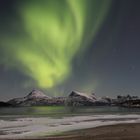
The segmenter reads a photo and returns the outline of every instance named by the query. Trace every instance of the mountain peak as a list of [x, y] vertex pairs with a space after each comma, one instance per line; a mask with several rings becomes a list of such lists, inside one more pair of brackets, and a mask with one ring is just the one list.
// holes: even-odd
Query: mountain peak
[[75, 97], [79, 96], [88, 98], [89, 99], [93, 99], [93, 98], [85, 93], [83, 93], [76, 91], [72, 91], [69, 96], [70, 97]]
[[30, 98], [50, 98], [50, 97], [46, 95], [41, 91], [34, 89], [25, 97]]

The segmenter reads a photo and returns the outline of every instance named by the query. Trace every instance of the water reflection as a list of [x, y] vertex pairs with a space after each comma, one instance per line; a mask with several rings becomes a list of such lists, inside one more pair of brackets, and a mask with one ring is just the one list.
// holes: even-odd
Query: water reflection
[[5, 115], [24, 115], [37, 116], [41, 115], [48, 116], [58, 116], [73, 115], [77, 115], [94, 114], [129, 114], [131, 113], [140, 114], [140, 110], [137, 108], [138, 109], [130, 108], [112, 107], [93, 107], [74, 107], [56, 106], [43, 106], [39, 107], [27, 107], [9, 108], [1, 108], [0, 111], [0, 116]]

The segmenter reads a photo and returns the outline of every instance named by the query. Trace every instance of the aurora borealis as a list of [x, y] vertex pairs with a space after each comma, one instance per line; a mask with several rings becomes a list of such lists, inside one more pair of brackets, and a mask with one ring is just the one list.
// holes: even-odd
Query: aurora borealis
[[[131, 59], [135, 54], [137, 57], [137, 45], [134, 45], [132, 50], [131, 42], [138, 42], [132, 40], [130, 43], [120, 43], [124, 40], [130, 41], [130, 36], [139, 30], [134, 30], [131, 34], [130, 26], [134, 26], [139, 20], [136, 13], [138, 13], [137, 9], [138, 1], [126, 0], [122, 2], [118, 0], [50, 0], [2, 0], [0, 6], [1, 7], [0, 14], [0, 20], [2, 21], [0, 24], [0, 65], [1, 85], [0, 90], [8, 95], [7, 91], [12, 91], [12, 95], [20, 95], [17, 92], [21, 91], [23, 93], [35, 87], [49, 92], [52, 94], [60, 95], [74, 89], [86, 92], [99, 92], [99, 94], [103, 94], [108, 93], [109, 95], [118, 94], [118, 92], [136, 92], [137, 95], [140, 88], [133, 88], [136, 87], [123, 79], [129, 78], [135, 82], [135, 75], [139, 67], [138, 63], [135, 64], [135, 60]], [[129, 34], [122, 36], [126, 31]], [[101, 93], [102, 91], [106, 90], [105, 93]], [[133, 60], [131, 63], [128, 59]], [[130, 20], [132, 16], [134, 19]], [[102, 83], [109, 83], [107, 85]], [[119, 67], [118, 71], [115, 70]], [[109, 85], [110, 81], [112, 85]], [[125, 29], [123, 33], [121, 32]], [[133, 53], [131, 57], [131, 52]]]
[[[23, 26], [25, 35], [21, 32], [22, 37], [13, 36], [13, 35], [5, 39], [2, 38], [2, 44], [6, 52], [10, 50], [9, 55], [10, 59], [12, 58], [14, 64], [16, 68], [20, 65], [22, 69], [23, 73], [32, 78], [40, 88], [51, 88], [58, 84], [56, 83], [62, 82], [70, 75], [71, 71], [71, 66], [72, 60], [77, 53], [82, 49], [86, 47], [90, 38], [95, 35], [107, 13], [110, 4], [110, 0], [100, 0], [100, 3], [96, 0], [93, 1], [89, 0], [88, 1], [84, 0], [40, 0], [42, 1], [34, 0], [29, 1], [24, 1], [16, 3], [20, 6], [17, 10], [23, 22]], [[90, 25], [90, 29], [86, 34], [87, 23], [92, 22], [92, 25]], [[88, 9], [91, 3], [96, 7]], [[86, 17], [90, 15], [90, 19]], [[89, 15], [91, 11], [93, 14]], [[4, 62], [7, 64], [10, 62]]]

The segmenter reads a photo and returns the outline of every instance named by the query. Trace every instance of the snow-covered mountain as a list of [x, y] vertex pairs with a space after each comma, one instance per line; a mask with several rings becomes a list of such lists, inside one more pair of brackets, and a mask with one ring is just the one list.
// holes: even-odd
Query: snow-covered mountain
[[36, 106], [51, 105], [60, 105], [64, 104], [64, 99], [60, 98], [53, 98], [46, 95], [42, 92], [38, 90], [32, 90], [27, 96], [20, 98], [15, 98], [8, 101], [8, 103], [12, 104], [14, 106]]
[[73, 106], [88, 106], [103, 105], [108, 105], [110, 104], [108, 100], [101, 98], [98, 99], [95, 95], [95, 94], [88, 95], [88, 94], [75, 91], [72, 91], [67, 98], [66, 103], [68, 104], [66, 105]]
[[84, 93], [79, 92], [75, 91], [72, 91], [67, 98], [67, 102], [66, 100], [67, 105], [74, 106], [78, 106], [83, 105], [88, 106], [93, 105], [96, 99], [95, 99], [91, 96]]

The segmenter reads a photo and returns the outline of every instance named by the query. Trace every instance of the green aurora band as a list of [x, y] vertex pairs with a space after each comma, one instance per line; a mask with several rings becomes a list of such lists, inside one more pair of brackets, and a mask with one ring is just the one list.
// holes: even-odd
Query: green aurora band
[[[33, 79], [38, 87], [46, 89], [47, 88], [52, 88], [57, 85], [61, 83], [71, 74], [72, 70], [72, 62], [76, 55], [76, 54], [81, 53], [89, 46], [91, 39], [93, 40], [104, 20], [110, 7], [111, 1], [109, 0], [28, 0], [24, 0], [17, 3], [18, 7], [17, 11], [19, 16], [22, 21], [21, 28], [20, 32], [15, 30], [12, 35], [5, 36], [1, 38], [1, 43], [0, 45], [4, 46], [3, 49], [4, 54], [9, 57], [9, 58], [3, 61], [7, 65], [14, 67]], [[10, 64], [8, 61], [10, 59]]]

